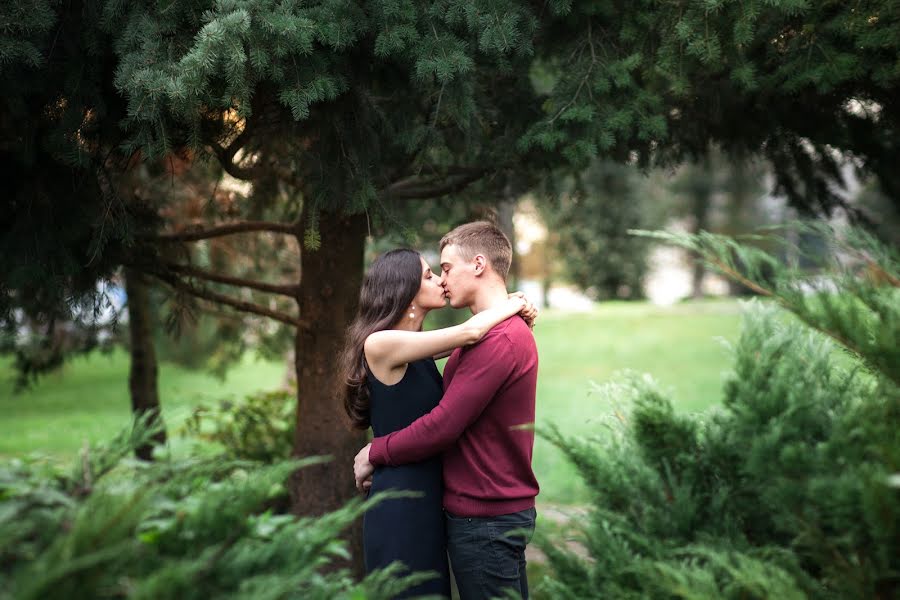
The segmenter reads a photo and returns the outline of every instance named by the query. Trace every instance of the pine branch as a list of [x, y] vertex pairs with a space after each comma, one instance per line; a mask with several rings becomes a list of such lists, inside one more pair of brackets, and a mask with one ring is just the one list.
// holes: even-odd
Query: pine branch
[[775, 296], [774, 292], [763, 287], [744, 276], [734, 269], [730, 268], [721, 260], [708, 256], [701, 256], [728, 277], [763, 296], [773, 297], [787, 308], [791, 307], [782, 297]]
[[174, 289], [185, 292], [204, 300], [229, 306], [238, 311], [268, 317], [286, 324], [305, 329], [309, 328], [309, 324], [305, 321], [283, 312], [270, 309], [255, 303], [238, 300], [230, 296], [218, 293], [207, 289], [194, 286], [184, 281], [173, 274], [154, 270], [144, 272], [157, 278]]
[[788, 310], [809, 326], [832, 338], [866, 364], [868, 362], [862, 350], [855, 344], [843, 336], [838, 332], [824, 326], [816, 320], [811, 318], [805, 312], [782, 296], [757, 284], [726, 265], [721, 260], [707, 256], [703, 256], [707, 261], [726, 276], [733, 279], [760, 294], [772, 298], [784, 308]]
[[434, 176], [425, 178], [414, 176], [396, 182], [381, 190], [381, 196], [392, 199], [424, 199], [438, 197], [448, 194], [460, 192], [471, 184], [487, 175], [492, 170], [488, 168], [454, 168], [449, 170], [446, 177]]
[[212, 149], [223, 169], [234, 178], [246, 181], [252, 181], [259, 178], [261, 174], [261, 169], [257, 166], [248, 168], [246, 167], [241, 167], [234, 163], [234, 156], [243, 148], [250, 136], [249, 131], [249, 125], [245, 124], [244, 128], [227, 147], [212, 143]]
[[241, 233], [265, 231], [275, 233], [292, 234], [296, 235], [298, 231], [298, 223], [284, 223], [268, 221], [240, 221], [189, 231], [159, 234], [150, 238], [155, 241], [168, 242], [191, 242]]
[[164, 266], [169, 270], [186, 276], [228, 285], [253, 289], [264, 292], [284, 295], [292, 298], [296, 297], [299, 291], [299, 285], [283, 284], [273, 284], [244, 278], [229, 276], [211, 272], [187, 265], [183, 265], [174, 263], [164, 263]]
[[593, 42], [593, 36], [590, 17], [587, 22], [587, 39], [591, 53], [591, 61], [573, 96], [564, 106], [560, 108], [554, 116], [549, 120], [548, 124], [553, 125], [558, 118], [570, 107], [577, 101], [585, 85], [591, 77], [593, 70], [598, 63], [595, 48]]
[[281, 181], [299, 190], [303, 188], [303, 182], [296, 174], [293, 169], [280, 165], [277, 160], [270, 158], [265, 165], [262, 161], [251, 167], [242, 167], [234, 162], [234, 158], [239, 151], [244, 148], [252, 136], [250, 123], [248, 119], [245, 123], [243, 130], [232, 141], [227, 147], [212, 143], [212, 149], [223, 169], [234, 178], [246, 181], [255, 181], [267, 174], [272, 174]]

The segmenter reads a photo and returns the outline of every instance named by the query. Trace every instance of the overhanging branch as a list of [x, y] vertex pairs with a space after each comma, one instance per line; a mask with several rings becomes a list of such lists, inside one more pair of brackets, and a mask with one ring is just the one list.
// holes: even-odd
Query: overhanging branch
[[170, 242], [191, 242], [241, 233], [256, 232], [267, 232], [287, 234], [297, 234], [299, 226], [295, 223], [285, 223], [266, 221], [241, 221], [188, 231], [159, 234], [150, 238], [155, 241]]
[[234, 158], [239, 151], [245, 146], [250, 136], [249, 131], [249, 125], [245, 123], [244, 128], [226, 148], [214, 142], [211, 147], [224, 171], [236, 179], [247, 181], [252, 181], [260, 177], [261, 171], [258, 167], [241, 167], [234, 163]]
[[301, 319], [280, 311], [273, 310], [255, 303], [239, 300], [230, 296], [194, 286], [169, 273], [152, 270], [146, 272], [173, 288], [210, 302], [226, 305], [238, 311], [268, 317], [286, 324], [305, 329], [309, 328], [309, 324]]
[[487, 168], [454, 168], [449, 170], [446, 176], [409, 177], [396, 182], [381, 190], [381, 195], [388, 199], [424, 199], [437, 197], [462, 191], [471, 184], [487, 175], [492, 170]]
[[232, 286], [249, 288], [264, 292], [284, 295], [295, 299], [299, 291], [299, 285], [279, 284], [274, 284], [243, 278], [219, 274], [187, 265], [172, 263], [163, 263], [169, 271], [190, 277]]

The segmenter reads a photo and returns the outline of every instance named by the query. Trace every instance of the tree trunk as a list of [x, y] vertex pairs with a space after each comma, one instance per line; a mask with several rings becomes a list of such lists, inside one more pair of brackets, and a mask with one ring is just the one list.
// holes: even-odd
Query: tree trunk
[[[301, 250], [301, 282], [298, 300], [302, 319], [311, 324], [311, 328], [298, 328], [295, 341], [295, 364], [298, 398], [294, 447], [294, 456], [328, 455], [334, 458], [330, 463], [299, 469], [290, 482], [293, 513], [303, 515], [318, 515], [338, 509], [357, 494], [352, 475], [353, 458], [366, 441], [364, 433], [351, 430], [338, 393], [337, 357], [342, 349], [345, 331], [355, 313], [363, 272], [366, 220], [364, 215], [346, 216], [324, 213], [318, 218], [322, 245], [317, 251]], [[348, 535], [355, 571], [359, 574], [363, 573], [361, 522]], [[309, 222], [305, 215], [301, 222]]]
[[518, 289], [520, 278], [520, 263], [516, 249], [516, 239], [514, 223], [514, 216], [517, 203], [517, 199], [513, 192], [511, 183], [508, 183], [504, 186], [502, 199], [498, 202], [497, 212], [498, 226], [506, 235], [511, 243], [512, 249], [511, 263], [507, 279], [507, 288], [511, 291]]
[[[152, 419], [157, 420], [161, 423], [161, 417], [157, 383], [158, 370], [153, 339], [152, 314], [147, 285], [139, 273], [128, 268], [125, 273], [125, 284], [129, 317], [130, 353], [131, 357], [130, 364], [129, 383], [132, 411], [134, 418], [149, 413], [153, 413]], [[164, 444], [166, 440], [166, 433], [164, 428], [153, 436], [153, 443], [135, 448], [135, 454], [140, 460], [152, 461], [152, 453], [154, 444]]]
[[[691, 233], [695, 234], [709, 229], [710, 212], [713, 191], [710, 183], [713, 173], [709, 165], [708, 159], [704, 159], [703, 163], [697, 166], [698, 172], [695, 176], [700, 179], [693, 188], [691, 201], [692, 225]], [[705, 267], [700, 255], [694, 255], [693, 259], [692, 280], [692, 291], [691, 295], [693, 299], [698, 299], [703, 297], [702, 283], [705, 275]]]

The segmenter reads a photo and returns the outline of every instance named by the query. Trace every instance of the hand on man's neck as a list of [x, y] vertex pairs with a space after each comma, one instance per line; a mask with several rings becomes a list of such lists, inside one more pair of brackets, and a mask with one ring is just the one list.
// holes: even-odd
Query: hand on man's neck
[[483, 283], [476, 293], [472, 303], [469, 308], [473, 314], [477, 314], [482, 311], [493, 307], [508, 300], [508, 293], [504, 281], [492, 279]]

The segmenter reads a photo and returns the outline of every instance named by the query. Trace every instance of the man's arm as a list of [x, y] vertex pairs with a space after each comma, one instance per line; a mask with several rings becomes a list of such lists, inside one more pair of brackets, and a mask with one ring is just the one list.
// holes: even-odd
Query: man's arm
[[450, 385], [437, 407], [404, 429], [373, 440], [368, 460], [374, 465], [396, 465], [420, 461], [435, 455], [454, 443], [468, 426], [476, 420], [511, 374], [515, 365], [514, 350], [506, 333], [499, 333], [464, 351]]

